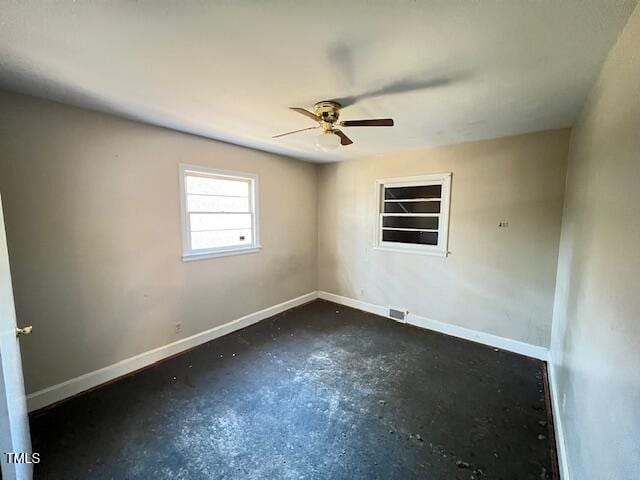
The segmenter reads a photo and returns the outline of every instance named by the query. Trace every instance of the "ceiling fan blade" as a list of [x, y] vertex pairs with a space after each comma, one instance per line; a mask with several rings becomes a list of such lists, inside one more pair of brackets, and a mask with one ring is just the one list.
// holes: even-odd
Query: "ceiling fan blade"
[[318, 126], [309, 127], [293, 131], [288, 132], [281, 134], [276, 135], [271, 138], [277, 138], [288, 135], [304, 131], [309, 130], [320, 128], [319, 124]]
[[341, 141], [341, 145], [346, 146], [352, 144], [354, 142], [341, 131], [337, 129], [333, 129], [332, 132], [339, 137], [340, 137]]
[[319, 117], [317, 116], [313, 113], [303, 108], [297, 107], [289, 107], [290, 109], [308, 117], [314, 120], [315, 121], [320, 121]]
[[345, 127], [366, 126], [394, 126], [394, 120], [389, 118], [387, 119], [381, 119], [359, 120], [350, 120], [340, 122], [340, 125]]

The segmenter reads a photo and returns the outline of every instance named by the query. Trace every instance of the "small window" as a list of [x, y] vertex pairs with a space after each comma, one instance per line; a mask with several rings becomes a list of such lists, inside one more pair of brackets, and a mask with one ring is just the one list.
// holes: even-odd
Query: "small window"
[[383, 179], [376, 182], [376, 194], [377, 202], [375, 246], [380, 249], [447, 256], [448, 233], [449, 197], [451, 173]]
[[187, 260], [259, 251], [257, 207], [257, 176], [249, 174], [217, 170], [180, 164], [180, 176], [182, 196], [183, 236], [183, 259]]

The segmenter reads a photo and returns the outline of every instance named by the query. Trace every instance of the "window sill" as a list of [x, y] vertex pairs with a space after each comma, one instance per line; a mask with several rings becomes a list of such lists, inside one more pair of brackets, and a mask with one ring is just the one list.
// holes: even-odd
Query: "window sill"
[[233, 248], [222, 250], [208, 252], [198, 253], [183, 254], [182, 257], [183, 262], [188, 262], [207, 259], [237, 255], [245, 254], [256, 253], [260, 251], [262, 247], [259, 245], [257, 246], [253, 246], [241, 248]]
[[398, 253], [403, 253], [432, 256], [447, 257], [450, 252], [439, 251], [433, 250], [427, 250], [408, 248], [404, 248], [380, 246], [374, 246], [373, 248], [374, 250], [391, 252]]

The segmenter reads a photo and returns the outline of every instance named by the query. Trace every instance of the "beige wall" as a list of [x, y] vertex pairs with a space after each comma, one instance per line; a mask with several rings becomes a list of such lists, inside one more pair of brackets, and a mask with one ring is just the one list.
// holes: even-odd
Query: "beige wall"
[[[565, 129], [384, 156], [322, 166], [319, 173], [319, 251], [319, 289], [376, 304], [406, 307], [413, 313], [436, 320], [542, 346], [548, 346], [550, 333], [569, 131]], [[449, 249], [451, 253], [448, 258], [372, 250], [376, 210], [374, 182], [378, 178], [416, 175], [452, 171]], [[508, 220], [511, 226], [505, 229], [497, 227], [499, 220]]]
[[577, 480], [603, 479], [632, 480], [640, 477], [640, 7], [638, 7], [611, 53], [572, 133], [568, 170], [551, 348], [552, 366], [556, 374], [556, 387], [572, 479]]
[[[22, 343], [27, 390], [33, 392], [306, 293], [316, 289], [316, 170], [315, 165], [23, 96], [0, 92], [0, 189], [3, 199], [19, 323], [34, 325], [34, 334]], [[182, 263], [181, 256], [178, 162], [251, 172], [259, 175], [261, 240], [264, 249], [259, 253]], [[175, 333], [175, 321], [183, 322], [180, 334]]]

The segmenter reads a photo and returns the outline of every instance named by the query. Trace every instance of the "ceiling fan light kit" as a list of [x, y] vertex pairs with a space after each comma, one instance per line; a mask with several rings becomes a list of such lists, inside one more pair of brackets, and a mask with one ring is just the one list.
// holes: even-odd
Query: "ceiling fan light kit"
[[343, 107], [339, 103], [332, 101], [323, 101], [315, 104], [313, 112], [300, 107], [290, 107], [290, 109], [307, 117], [317, 122], [318, 126], [305, 128], [273, 136], [272, 138], [276, 138], [308, 130], [322, 128], [323, 132], [316, 137], [316, 145], [323, 150], [329, 150], [334, 149], [341, 145], [346, 146], [354, 143], [349, 137], [336, 127], [336, 125], [343, 127], [353, 127], [394, 126], [393, 119], [379, 119], [339, 121], [340, 112]]
[[341, 145], [341, 141], [340, 137], [336, 135], [331, 131], [325, 131], [316, 137], [316, 143], [317, 147], [323, 150], [332, 150], [337, 148]]

